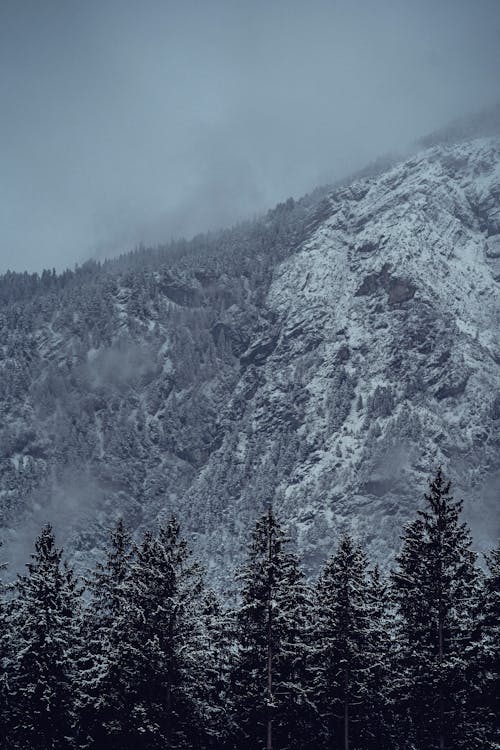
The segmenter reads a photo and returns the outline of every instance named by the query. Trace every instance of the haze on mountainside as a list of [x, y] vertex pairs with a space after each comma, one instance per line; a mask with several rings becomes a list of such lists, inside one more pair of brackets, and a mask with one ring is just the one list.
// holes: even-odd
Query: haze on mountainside
[[380, 154], [400, 150], [421, 135], [463, 114], [480, 110], [497, 98], [500, 66], [500, 6], [496, 0], [421, 2], [370, 1], [262, 2], [242, 3], [219, 0], [210, 3], [109, 0], [80, 3], [3, 0], [0, 10], [0, 164], [0, 271], [67, 267], [90, 258], [110, 256], [129, 249], [141, 241], [150, 244], [228, 224], [360, 168]]
[[429, 470], [439, 463], [453, 479], [456, 494], [463, 497], [479, 549], [489, 548], [497, 533], [500, 428], [500, 121], [494, 109], [490, 116], [433, 136], [412, 158], [369, 171], [363, 178], [278, 205], [261, 219], [194, 239], [125, 255], [104, 264], [89, 263], [60, 275], [12, 274], [0, 278], [0, 401], [3, 411], [0, 462], [0, 507], [4, 552], [12, 570], [25, 559], [40, 525], [50, 518], [68, 553], [83, 567], [97, 553], [105, 531], [120, 515], [137, 535], [174, 513], [219, 586], [241, 556], [242, 542], [256, 516], [269, 501], [283, 518], [310, 574], [316, 571], [338, 535], [349, 529], [384, 566], [398, 546], [400, 530], [418, 506]]

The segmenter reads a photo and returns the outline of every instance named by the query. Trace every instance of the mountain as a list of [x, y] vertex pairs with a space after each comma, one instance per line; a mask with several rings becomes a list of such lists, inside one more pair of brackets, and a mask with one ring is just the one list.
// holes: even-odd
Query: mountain
[[309, 571], [315, 572], [342, 530], [352, 530], [381, 562], [387, 562], [397, 546], [401, 528], [420, 502], [426, 477], [439, 462], [453, 478], [456, 494], [463, 494], [478, 546], [489, 544], [497, 532], [495, 511], [500, 483], [500, 141], [499, 135], [434, 145], [406, 160], [337, 187], [281, 204], [262, 218], [228, 230], [129, 254], [103, 264], [91, 263], [62, 274], [5, 274], [0, 280], [0, 504], [6, 552], [15, 565], [25, 560], [33, 538], [44, 521], [52, 520], [75, 560], [83, 563], [96, 553], [109, 524], [121, 514], [134, 530], [149, 526], [165, 514], [176, 513], [215, 578], [224, 579], [239, 557], [243, 536], [264, 505], [272, 501], [302, 552]]

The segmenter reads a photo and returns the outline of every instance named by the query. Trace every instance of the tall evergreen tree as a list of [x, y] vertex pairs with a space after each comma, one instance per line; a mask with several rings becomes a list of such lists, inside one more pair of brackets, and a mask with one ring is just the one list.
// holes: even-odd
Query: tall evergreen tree
[[112, 683], [115, 699], [116, 714], [109, 718], [106, 728], [113, 747], [133, 750], [161, 748], [184, 748], [200, 746], [202, 733], [201, 718], [202, 708], [198, 689], [204, 678], [202, 631], [199, 618], [202, 607], [202, 581], [200, 568], [190, 560], [190, 551], [181, 536], [178, 521], [173, 519], [159, 529], [157, 538], [146, 532], [142, 542], [136, 549], [129, 576], [125, 579], [123, 604], [119, 609], [113, 628], [113, 660]]
[[241, 603], [236, 613], [237, 649], [232, 679], [237, 728], [237, 746], [261, 748], [306, 748], [310, 739], [307, 729], [309, 703], [305, 686], [305, 677], [308, 628], [306, 612], [308, 593], [296, 556], [286, 550], [287, 538], [271, 509], [256, 522], [246, 560], [237, 577], [240, 587]]
[[199, 667], [197, 677], [197, 701], [202, 731], [202, 746], [208, 750], [230, 747], [233, 735], [232, 699], [230, 693], [230, 677], [235, 635], [234, 613], [224, 608], [213, 591], [207, 590], [203, 595], [199, 615], [199, 625], [201, 629], [202, 663]]
[[390, 693], [393, 647], [391, 634], [393, 625], [388, 582], [382, 576], [379, 569], [376, 565], [369, 573], [367, 595], [369, 629], [367, 653], [367, 713], [369, 717], [362, 730], [363, 746], [370, 750], [389, 749], [392, 735], [393, 709]]
[[[10, 631], [6, 595], [7, 587], [0, 578], [0, 746], [6, 746], [7, 742], [7, 730], [10, 718], [9, 713], [8, 690], [8, 671], [9, 665], [8, 652]], [[4, 565], [0, 565], [0, 572], [3, 572]]]
[[103, 563], [98, 564], [87, 582], [91, 597], [85, 613], [84, 630], [87, 646], [86, 659], [82, 660], [82, 668], [79, 675], [80, 689], [79, 719], [83, 730], [95, 748], [105, 747], [113, 750], [117, 736], [117, 726], [128, 717], [130, 709], [119, 670], [120, 661], [117, 657], [121, 647], [122, 630], [126, 623], [128, 609], [127, 590], [132, 557], [132, 544], [130, 535], [121, 518], [111, 534], [110, 543]]
[[12, 638], [10, 646], [9, 681], [8, 685], [12, 717], [7, 747], [34, 750], [66, 750], [75, 746], [78, 731], [75, 712], [78, 660], [82, 647], [80, 636], [81, 589], [69, 567], [62, 563], [62, 551], [56, 548], [53, 530], [50, 525], [46, 525], [35, 543], [35, 550], [27, 574], [19, 576], [15, 585], [15, 594], [12, 604]]
[[402, 721], [409, 715], [416, 749], [473, 748], [479, 744], [477, 723], [469, 705], [471, 689], [466, 653], [471, 653], [478, 586], [478, 577], [470, 532], [460, 520], [462, 501], [454, 501], [450, 491], [450, 483], [445, 481], [442, 470], [438, 468], [425, 497], [425, 507], [404, 531], [402, 548], [392, 575], [392, 589], [396, 610], [396, 631], [398, 654], [398, 679], [395, 693]]
[[481, 638], [480, 659], [481, 669], [480, 696], [480, 704], [483, 709], [483, 715], [487, 737], [486, 740], [492, 748], [500, 747], [500, 544], [486, 556], [487, 570], [484, 581], [479, 619], [479, 626]]
[[348, 534], [342, 538], [336, 552], [327, 562], [318, 580], [315, 599], [314, 682], [317, 706], [321, 720], [323, 747], [349, 750], [349, 746], [363, 747], [365, 725], [369, 708], [369, 670], [370, 632], [368, 588], [368, 565], [364, 553]]

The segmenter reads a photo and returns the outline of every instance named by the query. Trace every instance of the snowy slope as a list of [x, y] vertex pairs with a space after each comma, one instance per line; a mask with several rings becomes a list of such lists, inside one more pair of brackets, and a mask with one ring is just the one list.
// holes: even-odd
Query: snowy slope
[[[265, 470], [266, 457], [283, 453], [292, 431], [299, 438], [285, 476], [270, 490], [290, 521], [290, 528], [314, 565], [329, 549], [339, 530], [347, 528], [364, 538], [382, 561], [397, 544], [402, 523], [412, 515], [424, 489], [426, 476], [438, 462], [446, 468], [467, 499], [467, 509], [480, 543], [495, 536], [495, 511], [500, 480], [498, 457], [500, 442], [500, 140], [485, 139], [450, 147], [437, 147], [394, 168], [377, 179], [362, 181], [329, 196], [327, 217], [297, 253], [278, 267], [266, 302], [275, 315], [275, 347], [266, 359], [243, 374], [243, 383], [259, 383], [244, 413], [250, 416], [238, 438], [239, 446], [262, 444], [259, 459]], [[291, 430], [282, 432], [288, 418]]]
[[196, 247], [176, 249], [176, 258], [139, 255], [127, 265], [90, 269], [66, 280], [46, 276], [32, 296], [28, 279], [19, 277], [0, 288], [0, 295], [17, 285], [0, 310], [0, 405], [3, 417], [0, 456], [0, 503], [8, 555], [23, 554], [43, 521], [54, 520], [65, 544], [85, 560], [110, 524], [120, 514], [138, 531], [174, 511], [216, 577], [227, 577], [256, 514], [272, 501], [314, 571], [345, 528], [354, 532], [383, 563], [397, 547], [402, 524], [413, 515], [434, 465], [441, 462], [464, 497], [478, 546], [489, 545], [497, 534], [500, 432], [500, 138], [485, 138], [429, 149], [379, 175], [359, 181], [301, 203], [283, 203], [261, 221], [212, 238], [201, 238]]

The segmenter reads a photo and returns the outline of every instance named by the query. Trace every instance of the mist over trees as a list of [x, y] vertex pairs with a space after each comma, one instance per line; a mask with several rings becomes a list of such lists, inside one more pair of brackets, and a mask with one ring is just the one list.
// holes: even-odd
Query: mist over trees
[[174, 518], [134, 542], [121, 520], [111, 532], [102, 560], [81, 582], [63, 559], [50, 524], [42, 529], [25, 573], [3, 591], [0, 603], [0, 707], [2, 739], [8, 748], [100, 749], [209, 748], [326, 748], [370, 750], [417, 750], [497, 747], [499, 727], [496, 706], [499, 672], [499, 548], [490, 552], [485, 570], [478, 565], [467, 526], [460, 518], [461, 502], [454, 500], [440, 467], [430, 482], [423, 508], [402, 531], [401, 550], [388, 578], [371, 564], [358, 541], [344, 534], [315, 581], [306, 581], [282, 525], [270, 508], [257, 520], [242, 564], [236, 572], [237, 596], [228, 601], [211, 591]]
[[[223, 428], [219, 421], [240, 373], [240, 360], [256, 331], [263, 335], [274, 326], [262, 306], [276, 263], [300, 244], [307, 229], [316, 223], [320, 196], [316, 195], [280, 204], [261, 220], [244, 223], [232, 229], [199, 236], [190, 241], [178, 240], [157, 248], [142, 248], [107, 263], [92, 262], [60, 274], [48, 270], [38, 274], [8, 273], [0, 277], [0, 336], [2, 343], [0, 398], [5, 419], [2, 424], [0, 458], [0, 516], [3, 529], [32, 508], [34, 493], [50, 505], [58, 502], [57, 489], [76, 498], [71, 522], [95, 506], [104, 507], [104, 496], [114, 494], [121, 511], [134, 529], [141, 514], [145, 494], [154, 506], [164, 494], [166, 481], [171, 483], [180, 499], [192, 482], [194, 475], [221, 443]], [[94, 526], [86, 542], [102, 539], [102, 530]], [[93, 488], [86, 494], [80, 487], [91, 482]], [[73, 478], [85, 475], [85, 483]]]
[[[92, 262], [62, 273], [8, 273], [0, 278], [0, 528], [11, 557], [20, 561], [47, 516], [52, 518], [67, 548], [84, 561], [104, 544], [103, 528], [121, 515], [132, 532], [143, 528], [167, 508], [179, 517], [200, 558], [214, 560], [213, 570], [223, 571], [236, 561], [257, 510], [269, 501], [294, 520], [307, 572], [315, 572], [328, 551], [328, 530], [343, 529], [354, 519], [368, 530], [370, 513], [351, 513], [350, 500], [337, 502], [336, 489], [382, 519], [383, 529], [367, 541], [372, 556], [396, 547], [398, 528], [411, 513], [411, 496], [402, 491], [431, 461], [453, 460], [456, 451], [472, 457], [485, 484], [478, 491], [479, 505], [489, 494], [498, 446], [498, 398], [475, 373], [485, 371], [493, 382], [496, 354], [474, 339], [475, 314], [473, 293], [466, 337], [445, 300], [446, 285], [428, 297], [427, 279], [419, 271], [419, 247], [390, 256], [391, 271], [384, 260], [390, 238], [369, 207], [409, 179], [440, 198], [441, 183], [428, 187], [428, 167], [436, 163], [448, 196], [450, 184], [470, 179], [467, 169], [486, 170], [496, 147], [482, 154], [479, 145], [468, 146], [460, 159], [445, 147], [387, 172], [390, 161], [369, 166], [356, 182], [320, 189], [299, 200], [288, 199], [263, 216], [227, 229], [136, 251], [102, 263]], [[354, 328], [344, 325], [338, 289], [327, 283], [301, 295], [316, 271], [308, 265], [314, 243], [325, 241], [325, 247], [313, 264], [319, 266], [334, 242], [329, 233], [334, 224], [353, 290]], [[478, 243], [498, 231], [493, 197], [479, 197], [449, 214], [447, 205], [439, 205], [447, 219], [459, 221], [464, 238], [472, 225]], [[401, 451], [405, 476], [385, 476], [388, 455]], [[366, 358], [375, 339], [385, 353], [376, 377]], [[474, 431], [465, 416], [451, 435], [447, 418], [470, 408]], [[458, 461], [457, 482], [466, 489], [476, 475]], [[295, 262], [302, 264], [298, 287], [283, 305], [293, 272]], [[492, 238], [485, 251], [483, 280], [496, 262]], [[451, 407], [438, 411], [443, 423], [436, 427], [432, 410], [444, 400]], [[471, 128], [475, 136], [492, 129], [484, 124]], [[497, 318], [485, 321], [494, 340]], [[454, 138], [450, 133], [435, 136], [438, 144]], [[435, 215], [421, 219], [424, 232]], [[333, 254], [323, 272], [337, 263]], [[477, 364], [471, 367], [463, 345]], [[404, 225], [392, 216], [390, 227]], [[445, 220], [432, 228], [441, 233]], [[402, 268], [411, 255], [413, 267]]]

